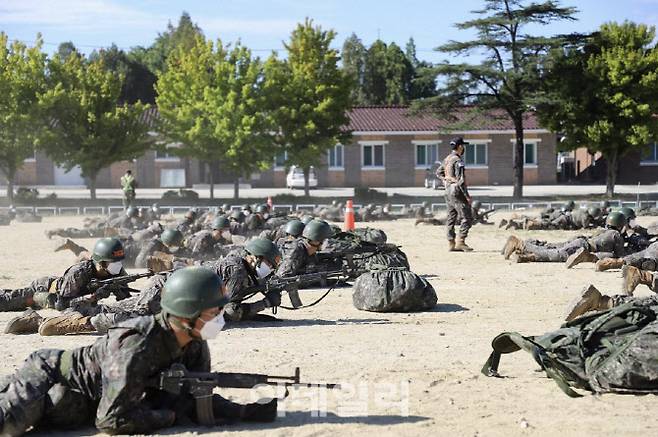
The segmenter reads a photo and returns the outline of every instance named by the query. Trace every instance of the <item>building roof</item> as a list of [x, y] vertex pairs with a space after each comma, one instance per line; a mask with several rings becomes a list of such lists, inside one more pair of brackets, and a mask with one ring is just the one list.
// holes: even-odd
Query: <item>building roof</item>
[[[431, 112], [427, 111], [413, 113], [408, 106], [359, 106], [353, 108], [349, 115], [350, 119], [349, 130], [356, 132], [385, 132], [418, 131], [427, 132], [450, 131], [504, 131], [513, 130], [514, 126], [508, 115], [502, 110], [480, 110], [474, 107], [464, 107], [454, 113], [454, 118], [442, 118]], [[526, 113], [524, 128], [532, 130], [541, 129], [534, 113]]]

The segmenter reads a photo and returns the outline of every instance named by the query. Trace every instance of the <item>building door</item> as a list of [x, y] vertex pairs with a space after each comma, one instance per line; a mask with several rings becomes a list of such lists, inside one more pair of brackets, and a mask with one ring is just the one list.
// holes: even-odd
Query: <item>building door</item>
[[62, 167], [55, 165], [54, 170], [54, 179], [55, 185], [62, 186], [85, 186], [85, 183], [84, 179], [81, 175], [81, 170], [79, 166], [75, 166], [69, 171]]
[[160, 176], [160, 187], [165, 188], [177, 188], [186, 186], [186, 178], [185, 169], [161, 169]]

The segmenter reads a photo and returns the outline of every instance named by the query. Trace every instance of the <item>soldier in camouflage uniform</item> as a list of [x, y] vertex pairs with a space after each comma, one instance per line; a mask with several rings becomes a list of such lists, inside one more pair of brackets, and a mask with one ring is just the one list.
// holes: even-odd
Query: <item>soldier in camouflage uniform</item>
[[8, 289], [0, 291], [0, 311], [20, 311], [31, 307], [39, 309], [44, 308], [67, 307], [69, 302], [74, 299], [89, 295], [104, 294], [107, 290], [106, 286], [96, 289], [91, 285], [93, 281], [106, 279], [116, 276], [126, 276], [121, 261], [124, 257], [124, 251], [120, 241], [112, 238], [98, 240], [93, 251], [92, 260], [83, 261], [68, 268], [61, 277], [51, 276], [45, 277], [35, 280], [27, 287], [19, 289]]
[[[211, 364], [207, 340], [216, 337], [223, 325], [222, 308], [226, 301], [222, 293], [222, 280], [209, 270], [201, 268], [189, 268], [175, 272], [168, 282], [162, 301], [163, 312], [157, 315], [134, 318], [121, 324], [91, 345], [70, 350], [44, 349], [32, 353], [14, 374], [6, 376], [0, 383], [0, 435], [20, 436], [30, 429], [73, 429], [93, 424], [102, 432], [110, 434], [149, 434], [158, 429], [195, 421], [195, 406], [190, 396], [186, 394], [175, 396], [158, 391], [154, 377], [179, 362], [191, 371], [208, 372]], [[212, 395], [213, 411], [216, 418], [234, 420], [273, 421], [276, 415], [276, 400], [263, 404], [240, 405], [229, 401], [218, 395]]]
[[191, 209], [186, 212], [183, 218], [177, 222], [173, 227], [183, 233], [183, 235], [191, 235], [200, 230], [200, 225], [195, 222], [198, 216], [198, 213], [196, 209]]
[[314, 254], [321, 248], [324, 241], [328, 238], [332, 236], [333, 232], [329, 224], [321, 220], [314, 219], [305, 226], [301, 237], [291, 241], [282, 247], [283, 260], [276, 270], [276, 275], [280, 277], [293, 276], [306, 273], [306, 267], [312, 263]]
[[122, 229], [124, 233], [141, 230], [147, 228], [146, 224], [139, 216], [139, 210], [134, 207], [129, 207], [123, 214], [111, 215], [108, 219], [92, 220], [83, 228], [59, 228], [45, 231], [48, 238], [55, 236], [63, 238], [98, 238], [117, 235]]
[[217, 261], [209, 262], [203, 262], [201, 265], [212, 270], [222, 278], [226, 287], [226, 295], [229, 301], [225, 307], [225, 318], [229, 321], [253, 320], [258, 314], [268, 308], [273, 308], [281, 304], [281, 291], [269, 291], [263, 299], [248, 303], [244, 302], [254, 294], [253, 288], [270, 275], [281, 262], [281, 254], [272, 241], [265, 239], [257, 238], [249, 241], [244, 247], [245, 251], [244, 256], [230, 255]]
[[276, 239], [275, 244], [280, 251], [285, 245], [301, 236], [305, 227], [304, 223], [299, 220], [294, 219], [290, 221], [284, 226], [279, 229], [283, 229], [285, 235], [280, 237]]
[[[472, 223], [472, 212], [470, 204], [471, 200], [467, 187], [465, 173], [465, 165], [462, 159], [465, 149], [465, 145], [470, 144], [464, 141], [462, 137], [457, 137], [451, 143], [452, 149], [452, 153], [445, 158], [443, 162], [443, 170], [446, 174], [441, 176], [444, 180], [446, 205], [448, 209], [446, 225], [449, 251], [473, 251], [465, 242]], [[455, 232], [454, 228], [459, 218], [460, 224], [459, 238], [455, 239]]]
[[619, 213], [616, 217], [611, 214], [608, 219], [608, 225], [607, 229], [596, 235], [588, 238], [583, 236], [561, 243], [553, 243], [532, 239], [522, 241], [514, 236], [510, 236], [503, 249], [504, 258], [507, 259], [516, 252], [516, 262], [522, 263], [527, 262], [565, 262], [573, 254], [582, 248], [600, 258], [615, 254], [625, 254], [625, 241], [620, 231], [625, 223], [625, 218]]

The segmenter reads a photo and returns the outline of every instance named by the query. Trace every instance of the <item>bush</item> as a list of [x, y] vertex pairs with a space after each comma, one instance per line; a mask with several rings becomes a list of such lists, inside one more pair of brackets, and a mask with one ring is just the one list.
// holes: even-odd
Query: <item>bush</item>
[[198, 193], [192, 190], [178, 189], [180, 190], [169, 190], [162, 194], [162, 200], [180, 200], [195, 201], [199, 199]]
[[362, 203], [366, 201], [375, 202], [385, 202], [387, 199], [387, 193], [377, 191], [369, 188], [359, 187], [355, 187], [355, 199]]
[[39, 193], [36, 188], [18, 187], [15, 192], [14, 196], [14, 200], [18, 203], [26, 204], [33, 203], [38, 199]]

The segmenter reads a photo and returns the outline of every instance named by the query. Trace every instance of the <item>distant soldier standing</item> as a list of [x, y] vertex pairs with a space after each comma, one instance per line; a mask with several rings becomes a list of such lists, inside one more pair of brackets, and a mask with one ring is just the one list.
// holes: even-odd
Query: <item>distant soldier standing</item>
[[[462, 158], [467, 144], [462, 137], [457, 137], [451, 141], [452, 152], [443, 161], [443, 177], [445, 189], [445, 196], [447, 207], [447, 222], [446, 222], [448, 242], [450, 251], [472, 251], [473, 249], [467, 245], [465, 241], [472, 223], [472, 210], [470, 204], [471, 198], [468, 192], [465, 177], [465, 165]], [[459, 217], [460, 223], [459, 236], [455, 242], [455, 232], [454, 228]]]
[[124, 210], [133, 205], [136, 195], [135, 190], [137, 184], [136, 180], [132, 174], [131, 170], [127, 170], [125, 174], [121, 178], [121, 186], [123, 193], [123, 202]]

